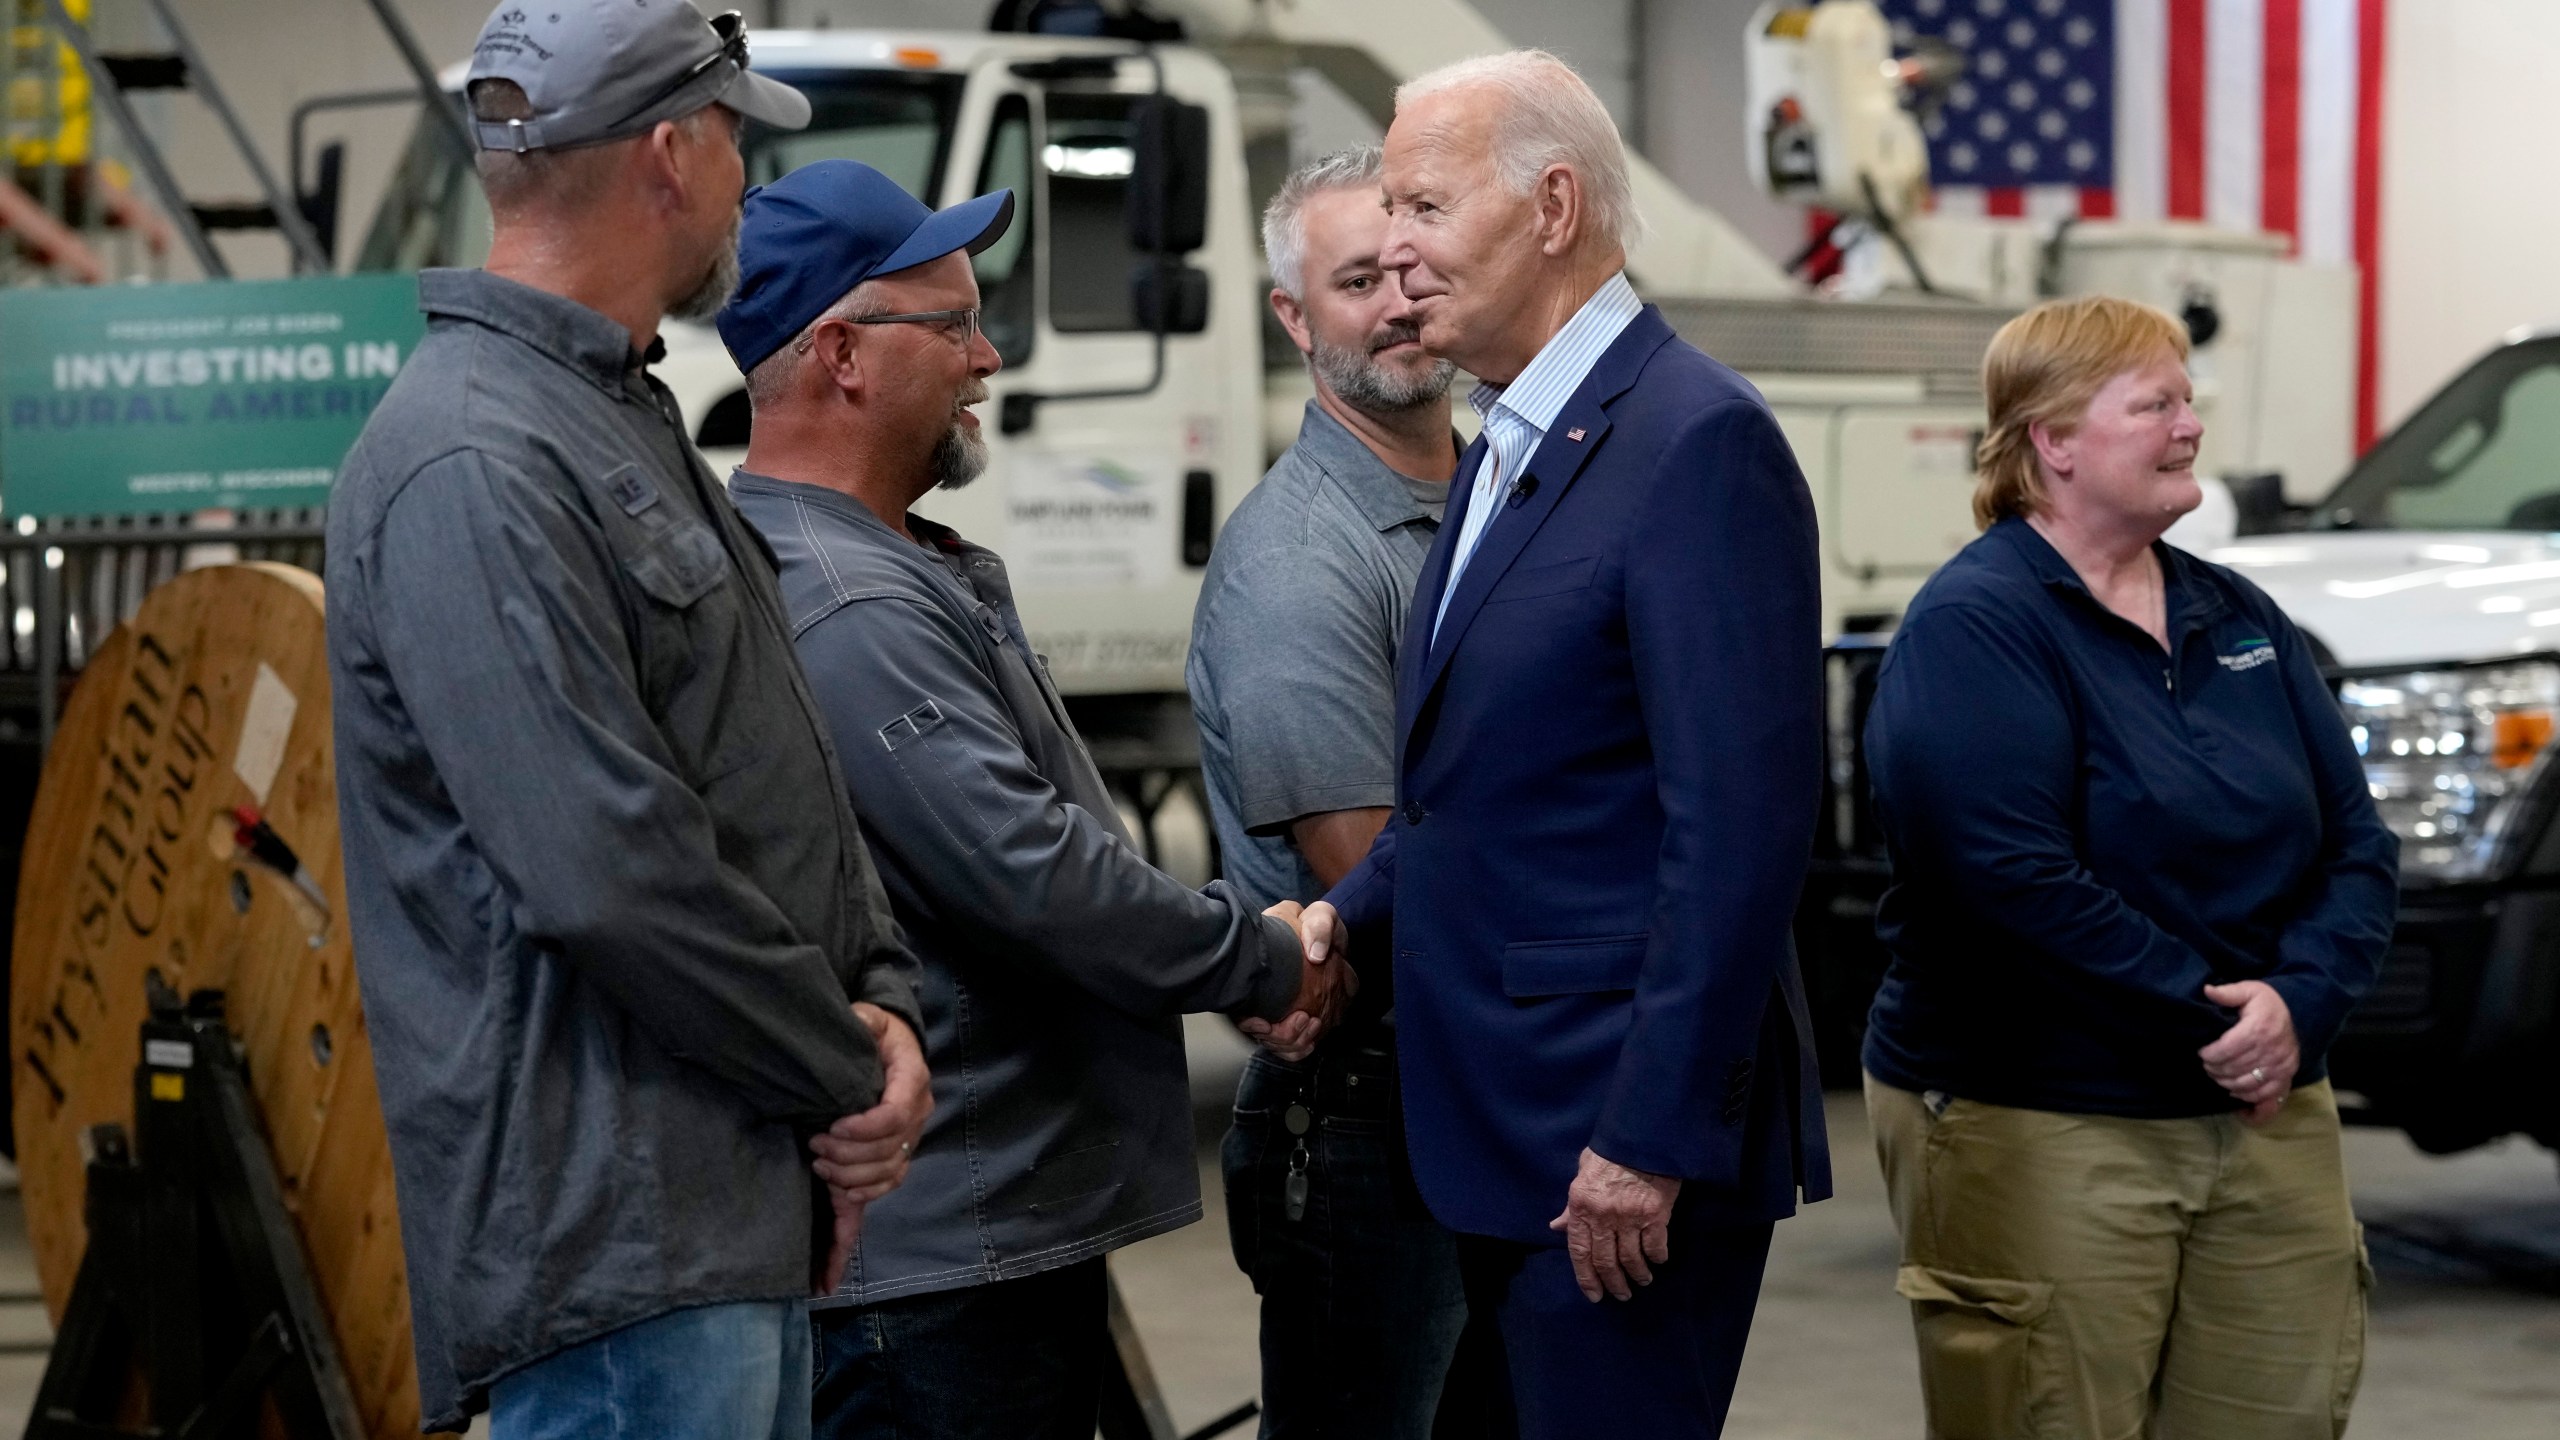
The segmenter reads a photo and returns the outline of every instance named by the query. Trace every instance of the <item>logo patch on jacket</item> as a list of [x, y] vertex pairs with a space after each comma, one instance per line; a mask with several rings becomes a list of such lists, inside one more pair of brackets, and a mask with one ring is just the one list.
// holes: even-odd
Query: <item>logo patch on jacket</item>
[[2270, 640], [2263, 636], [2242, 641], [2234, 652], [2217, 656], [2219, 663], [2227, 669], [2236, 672], [2249, 670], [2274, 661], [2278, 657]]

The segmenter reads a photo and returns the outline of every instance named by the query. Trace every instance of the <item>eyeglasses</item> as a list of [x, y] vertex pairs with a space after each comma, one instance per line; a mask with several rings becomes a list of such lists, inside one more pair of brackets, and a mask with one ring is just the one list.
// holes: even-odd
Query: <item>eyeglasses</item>
[[952, 334], [955, 325], [963, 348], [972, 345], [980, 332], [980, 311], [974, 308], [878, 315], [852, 318], [849, 323], [861, 325], [892, 324], [914, 324], [932, 327], [947, 336]]
[[[973, 346], [981, 330], [979, 309], [967, 308], [853, 317], [831, 317], [856, 325], [911, 324], [933, 327], [946, 336], [953, 335], [955, 326], [963, 349]], [[814, 326], [798, 338], [793, 347], [795, 353], [805, 353], [814, 342], [815, 332]]]
[[645, 113], [690, 85], [724, 59], [732, 62], [741, 73], [749, 67], [746, 27], [741, 11], [730, 10], [711, 18], [709, 24], [719, 42], [719, 47], [630, 113], [635, 116]]

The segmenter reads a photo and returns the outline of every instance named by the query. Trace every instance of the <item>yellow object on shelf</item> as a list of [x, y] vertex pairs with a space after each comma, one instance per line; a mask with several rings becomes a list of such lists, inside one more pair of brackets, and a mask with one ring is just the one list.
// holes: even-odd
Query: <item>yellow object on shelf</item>
[[[39, 0], [12, 0], [15, 13], [10, 35], [5, 116], [6, 142], [12, 160], [19, 169], [86, 165], [92, 154], [91, 82], [75, 51], [43, 22], [44, 8]], [[63, 0], [65, 9], [76, 23], [87, 24], [92, 0]]]

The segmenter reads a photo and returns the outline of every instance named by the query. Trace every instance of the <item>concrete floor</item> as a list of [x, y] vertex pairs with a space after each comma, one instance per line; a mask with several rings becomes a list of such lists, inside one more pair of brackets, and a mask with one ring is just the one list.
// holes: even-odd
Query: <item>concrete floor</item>
[[[2367, 1371], [2353, 1433], [2379, 1437], [2440, 1436], [2448, 1440], [2551, 1440], [2560, 1434], [2560, 1175], [2550, 1154], [2516, 1141], [2443, 1160], [2419, 1154], [2394, 1133], [2349, 1131], [2348, 1162], [2379, 1275]], [[1891, 1292], [1896, 1246], [1856, 1098], [1834, 1096], [1830, 1117], [1841, 1194], [1781, 1225], [1728, 1434], [1736, 1440], [1889, 1440], [1920, 1436], [1916, 1376], [1906, 1306]], [[1217, 1021], [1190, 1026], [1206, 1221], [1120, 1252], [1113, 1265], [1177, 1427], [1188, 1432], [1254, 1396], [1257, 1380], [1254, 1295], [1229, 1258], [1216, 1173], [1216, 1141], [1244, 1054], [1243, 1042]], [[0, 1436], [20, 1433], [42, 1370], [45, 1327], [11, 1173], [0, 1177]]]
[[[2348, 1131], [2348, 1165], [2378, 1274], [2367, 1368], [2351, 1433], [2376, 1437], [2436, 1436], [2449, 1440], [2552, 1440], [2560, 1435], [2560, 1170], [2550, 1153], [2516, 1140], [2449, 1158], [2423, 1156], [2394, 1132]], [[1829, 1108], [1839, 1194], [1779, 1226], [1756, 1325], [1727, 1433], [1734, 1440], [1885, 1440], [1922, 1435], [1908, 1308], [1892, 1291], [1897, 1249], [1860, 1102], [1839, 1094]], [[1194, 1023], [1191, 1034], [1207, 1221], [1120, 1252], [1114, 1266], [1178, 1428], [1199, 1427], [1256, 1392], [1254, 1295], [1229, 1258], [1216, 1175], [1215, 1140], [1244, 1050], [1217, 1024]]]

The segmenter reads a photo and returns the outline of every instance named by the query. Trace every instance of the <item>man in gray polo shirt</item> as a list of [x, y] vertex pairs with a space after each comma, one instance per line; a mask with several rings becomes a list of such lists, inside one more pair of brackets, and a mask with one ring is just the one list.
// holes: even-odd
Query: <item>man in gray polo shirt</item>
[[[1227, 880], [1257, 904], [1316, 900], [1366, 853], [1394, 803], [1395, 660], [1417, 574], [1432, 543], [1460, 449], [1450, 427], [1450, 365], [1424, 355], [1395, 275], [1380, 266], [1379, 152], [1370, 147], [1325, 158], [1289, 177], [1262, 222], [1276, 314], [1309, 361], [1316, 391], [1296, 442], [1236, 510], [1217, 540], [1195, 615], [1187, 678], [1201, 735], [1204, 775]], [[1366, 988], [1337, 1032], [1294, 1061], [1263, 1050], [1248, 1062], [1223, 1160], [1234, 1255], [1261, 1293], [1266, 1436], [1427, 1437], [1465, 1314], [1452, 1240], [1427, 1214], [1408, 1176], [1384, 973], [1365, 973]]]
[[[482, 31], [468, 85], [496, 229], [487, 269], [421, 275], [429, 331], [347, 458], [329, 510], [327, 610], [343, 857], [355, 952], [397, 1183], [424, 1428], [455, 1431], [487, 1404], [494, 1440], [617, 1434], [755, 1440], [808, 1434], [809, 1334], [802, 1297], [831, 1285], [826, 1242], [849, 1249], [857, 1199], [896, 1181], [928, 1100], [912, 972], [851, 815], [823, 723], [793, 655], [769, 561], [687, 442], [671, 395], [647, 370], [663, 313], [707, 315], [733, 284], [743, 117], [796, 129], [811, 113], [797, 92], [751, 74], [734, 14], [718, 29], [681, 0], [548, 0], [502, 7]], [[818, 1191], [806, 1142], [826, 1142], [845, 1203]]]

